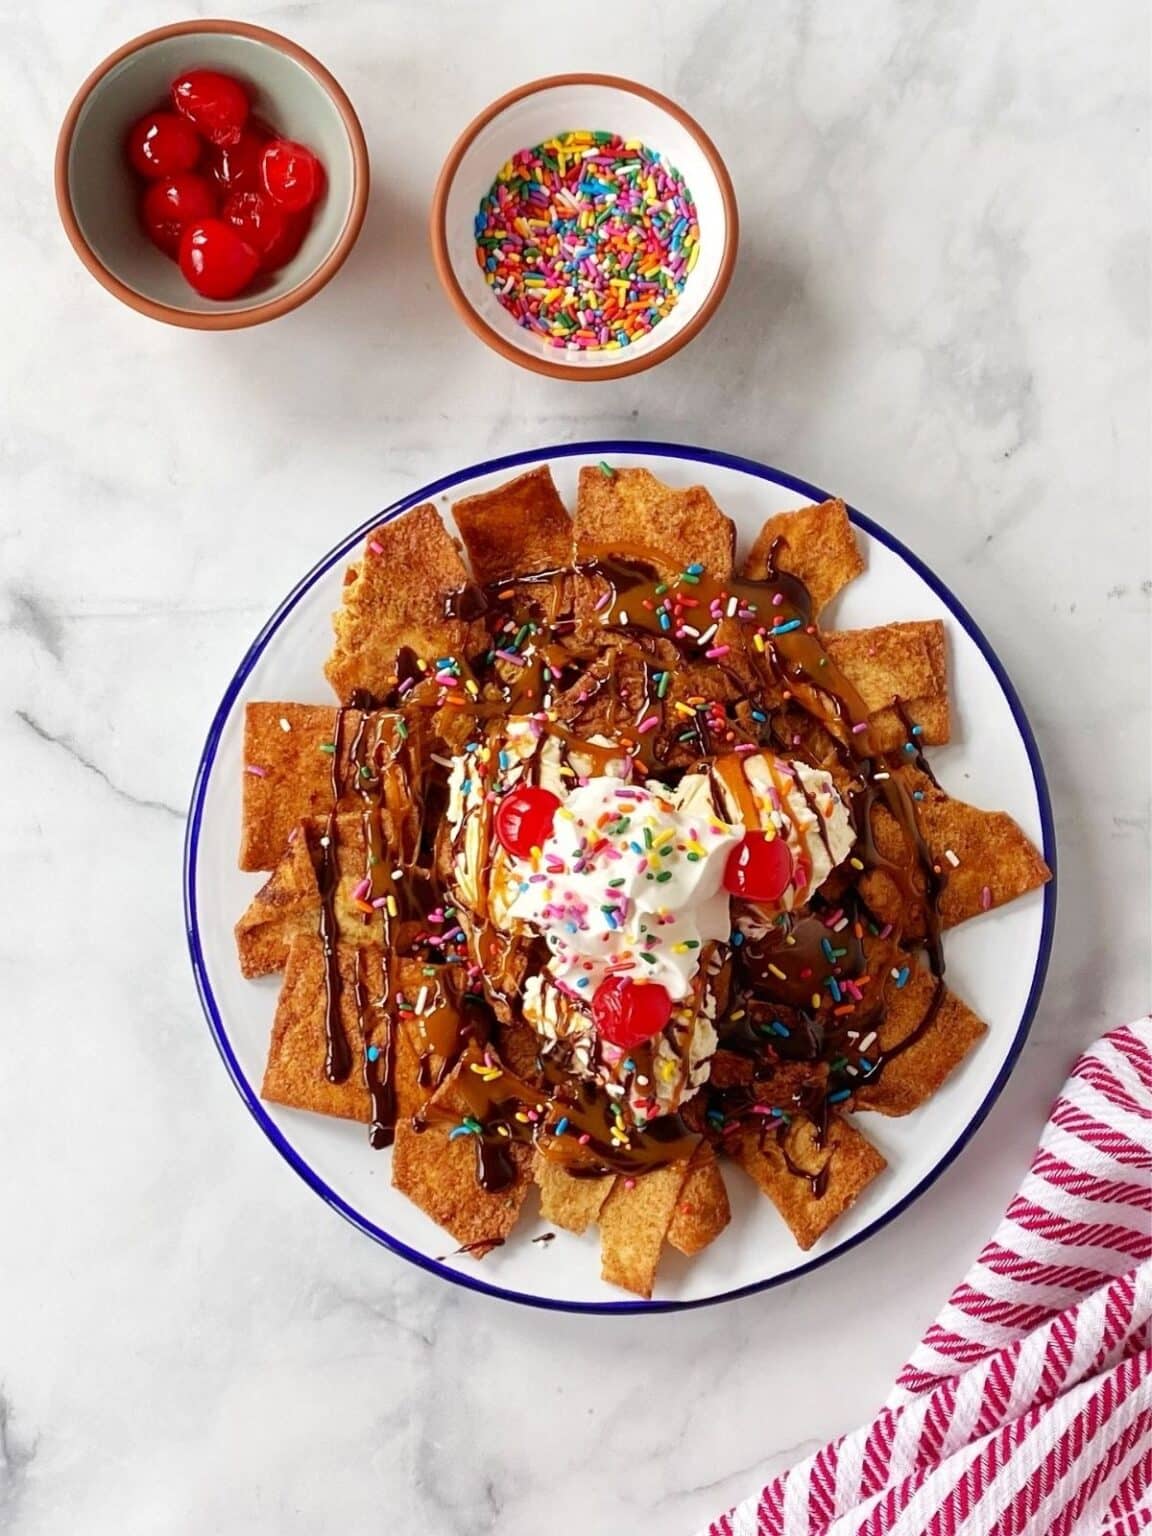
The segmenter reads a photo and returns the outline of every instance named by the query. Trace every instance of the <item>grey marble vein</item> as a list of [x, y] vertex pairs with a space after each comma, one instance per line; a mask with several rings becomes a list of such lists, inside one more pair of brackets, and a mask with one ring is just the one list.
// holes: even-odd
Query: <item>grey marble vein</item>
[[[0, 359], [0, 1164], [0, 1531], [11, 1536], [287, 1536], [386, 1530], [390, 1536], [536, 1536], [564, 1531], [684, 1536], [760, 1480], [872, 1412], [909, 1349], [1000, 1216], [1068, 1066], [1088, 1038], [1151, 1001], [1149, 765], [1152, 760], [1152, 390], [1149, 327], [1150, 28], [1147, 0], [1014, 6], [986, 0], [586, 0], [554, 26], [530, 0], [253, 3], [243, 14], [288, 33], [332, 68], [361, 113], [373, 163], [373, 193], [361, 242], [332, 284], [294, 314], [245, 332], [186, 334], [133, 315], [93, 283], [63, 239], [53, 205], [49, 153], [68, 98], [94, 64], [131, 35], [173, 19], [162, 0], [42, 0], [0, 8], [0, 127], [6, 152], [0, 267], [8, 300]], [[1053, 793], [1063, 871], [1050, 982], [1018, 1068], [979, 1134], [919, 1203], [844, 1259], [776, 1292], [680, 1317], [593, 1319], [536, 1313], [445, 1286], [353, 1232], [289, 1171], [247, 1117], [205, 1030], [186, 957], [178, 873], [182, 806], [213, 711], [259, 625], [306, 569], [347, 531], [425, 482], [492, 454], [599, 435], [681, 440], [759, 458], [838, 491], [909, 544], [951, 584], [999, 652], [1033, 721]], [[728, 298], [702, 336], [657, 370], [606, 385], [560, 384], [511, 368], [463, 329], [438, 290], [426, 247], [427, 198], [441, 160], [464, 123], [502, 89], [579, 64], [646, 79], [697, 115], [730, 163], [742, 214], [742, 251]], [[327, 644], [327, 614], [317, 613], [309, 647]]]
[[34, 591], [14, 589], [8, 594], [11, 610], [7, 625], [15, 630], [24, 632], [56, 662], [62, 659], [62, 634], [59, 622], [56, 616]]
[[8, 1528], [14, 1523], [25, 1488], [27, 1472], [36, 1455], [38, 1443], [35, 1439], [29, 1439], [17, 1432], [12, 1404], [2, 1384], [0, 1384], [0, 1506], [1, 1528]]
[[108, 772], [84, 754], [68, 735], [54, 733], [25, 710], [17, 708], [14, 712], [16, 718], [38, 739], [59, 749], [87, 772], [95, 776], [118, 798], [140, 809], [155, 810], [181, 821], [185, 819], [185, 811], [161, 801], [138, 796], [111, 778]]

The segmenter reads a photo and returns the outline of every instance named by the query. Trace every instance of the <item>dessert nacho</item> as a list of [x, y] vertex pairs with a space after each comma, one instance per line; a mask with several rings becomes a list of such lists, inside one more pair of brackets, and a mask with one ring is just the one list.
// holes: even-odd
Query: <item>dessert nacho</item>
[[327, 672], [336, 703], [261, 702], [247, 705], [241, 867], [269, 873], [235, 930], [244, 975], [284, 973], [261, 1093], [270, 1102], [366, 1123], [372, 1148], [391, 1148], [391, 1181], [477, 1258], [508, 1240], [530, 1194], [549, 1224], [578, 1234], [598, 1228], [605, 1280], [647, 1297], [666, 1249], [693, 1256], [730, 1222], [726, 1177], [748, 1178], [770, 1199], [802, 1249], [813, 1245], [886, 1167], [855, 1112], [915, 1113], [978, 1043], [986, 1026], [945, 984], [944, 932], [1045, 883], [1049, 870], [1011, 818], [956, 801], [938, 783], [926, 753], [951, 735], [944, 625], [931, 620], [836, 632], [821, 612], [864, 565], [844, 504], [834, 500], [771, 516], [741, 565], [732, 523], [704, 487], [671, 488], [645, 469], [585, 466], [571, 512], [544, 466], [452, 507], [460, 545], [430, 503], [381, 524], [346, 575]]

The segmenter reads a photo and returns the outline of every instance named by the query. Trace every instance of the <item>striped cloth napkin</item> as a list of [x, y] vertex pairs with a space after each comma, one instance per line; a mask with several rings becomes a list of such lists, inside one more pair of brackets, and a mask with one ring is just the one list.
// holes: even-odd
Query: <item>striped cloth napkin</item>
[[1080, 1059], [1056, 1103], [1028, 1175], [994, 1235], [904, 1367], [885, 1405], [869, 1425], [830, 1443], [709, 1526], [707, 1536], [1132, 1536], [1152, 1527], [1152, 1024], [1148, 1019], [1109, 1032]]

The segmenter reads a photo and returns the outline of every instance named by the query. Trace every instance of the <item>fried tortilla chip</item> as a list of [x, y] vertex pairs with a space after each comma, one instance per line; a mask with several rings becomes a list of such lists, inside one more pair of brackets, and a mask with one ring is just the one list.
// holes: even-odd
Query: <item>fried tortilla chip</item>
[[[1041, 855], [1011, 817], [1005, 813], [986, 811], [943, 796], [926, 799], [917, 806], [922, 835], [944, 880], [939, 905], [942, 927], [948, 928], [1043, 885], [1052, 877]], [[884, 870], [869, 870], [860, 880], [860, 890], [871, 911], [883, 922], [898, 920], [903, 904], [893, 879]], [[878, 852], [897, 863], [903, 861], [904, 838], [898, 824], [886, 809], [878, 806], [873, 812], [873, 833]], [[904, 937], [922, 941], [926, 932], [924, 908], [911, 907]]]
[[[336, 707], [274, 702], [252, 702], [245, 706], [243, 798], [240, 867], [244, 870], [272, 870], [283, 854], [290, 833], [304, 817], [326, 814], [332, 807], [333, 751], [337, 712]], [[336, 766], [339, 783], [347, 776], [349, 746], [361, 719], [358, 711], [347, 711], [343, 722], [341, 760]]]
[[642, 552], [653, 558], [664, 575], [676, 574], [692, 561], [702, 564], [709, 576], [721, 580], [732, 573], [735, 541], [734, 526], [704, 487], [673, 488], [660, 481], [647, 469], [617, 468], [607, 475], [601, 468], [586, 466], [580, 470], [575, 526], [577, 558], [587, 559], [606, 552]]
[[693, 1256], [711, 1243], [730, 1222], [731, 1214], [727, 1189], [712, 1146], [702, 1140], [689, 1162], [687, 1175], [679, 1195], [667, 1233], [667, 1239], [670, 1245], [687, 1256]]
[[398, 655], [405, 646], [424, 662], [472, 652], [477, 631], [464, 621], [446, 616], [446, 599], [468, 583], [468, 573], [457, 546], [432, 503], [426, 503], [378, 527], [368, 538], [359, 563], [349, 567], [345, 575], [342, 607], [332, 618], [337, 641], [324, 671], [340, 700], [348, 701], [357, 688], [383, 700], [398, 684]]
[[[623, 643], [611, 651], [610, 659], [597, 661], [555, 702], [556, 717], [581, 740], [596, 738], [633, 746], [642, 735], [637, 728], [643, 722], [654, 719], [658, 724], [643, 734], [648, 752], [673, 767], [698, 761], [707, 743], [705, 706], [717, 700], [734, 700], [742, 696], [739, 680], [725, 674], [708, 673], [712, 691], [707, 692], [706, 668], [687, 663], [667, 644], [653, 641], [642, 652]], [[604, 765], [590, 759], [589, 771], [603, 771]], [[699, 721], [699, 728], [691, 722], [694, 714]]]
[[[240, 867], [247, 870], [275, 868], [291, 834], [302, 818], [326, 816], [330, 811], [361, 812], [364, 804], [356, 790], [356, 767], [351, 758], [355, 747], [361, 764], [380, 774], [380, 828], [387, 843], [407, 849], [410, 862], [420, 832], [420, 798], [412, 793], [408, 774], [418, 769], [430, 745], [428, 725], [420, 714], [407, 723], [395, 712], [380, 711], [365, 715], [351, 708], [340, 713], [335, 707], [256, 702], [245, 706], [245, 758], [248, 768], [244, 776]], [[339, 716], [339, 754], [335, 751]], [[339, 795], [333, 807], [333, 782]]]
[[464, 498], [454, 503], [451, 510], [469, 555], [475, 581], [484, 586], [538, 572], [553, 570], [570, 565], [573, 554], [573, 529], [571, 519], [555, 487], [550, 468], [544, 464], [491, 491]]
[[[698, 759], [701, 754], [697, 730], [686, 710], [693, 710], [702, 727], [706, 729], [709, 705], [715, 701], [734, 709], [737, 700], [743, 701], [745, 709], [761, 706], [764, 688], [763, 680], [752, 676], [752, 664], [741, 648], [731, 651], [732, 666], [725, 672], [718, 672], [707, 664], [693, 663], [682, 657], [671, 667], [662, 702], [664, 732], [677, 738], [688, 735], [683, 745], [689, 759]], [[709, 751], [719, 750], [721, 742], [709, 732], [706, 736]], [[754, 728], [749, 739], [755, 739]]]
[[353, 1069], [344, 1082], [330, 1083], [325, 1072], [327, 1042], [325, 1028], [326, 992], [324, 949], [318, 935], [298, 934], [290, 946], [283, 983], [277, 1005], [261, 1096], [269, 1101], [315, 1112], [367, 1122], [370, 1111], [369, 1095], [359, 1068], [358, 1027], [354, 995], [356, 954], [345, 952], [338, 956], [342, 983], [338, 1022], [353, 1049]]
[[540, 1190], [542, 1219], [572, 1233], [582, 1233], [596, 1221], [614, 1183], [613, 1176], [577, 1178], [561, 1165], [537, 1152], [533, 1165], [533, 1175]]
[[1005, 813], [980, 810], [956, 800], [924, 801], [920, 815], [925, 838], [942, 867], [947, 881], [940, 903], [944, 926], [951, 927], [981, 911], [999, 906], [1046, 883], [1052, 876], [1041, 855], [1011, 817]]
[[511, 1141], [506, 1149], [515, 1167], [515, 1178], [508, 1188], [491, 1194], [477, 1180], [477, 1151], [473, 1135], [463, 1135], [451, 1140], [451, 1131], [471, 1112], [458, 1080], [478, 1058], [468, 1052], [432, 1096], [423, 1115], [425, 1128], [417, 1131], [408, 1119], [398, 1123], [392, 1165], [392, 1183], [465, 1248], [477, 1244], [477, 1257], [483, 1257], [482, 1245], [502, 1242], [515, 1225], [531, 1182], [532, 1150], [525, 1144]]
[[[842, 1119], [832, 1117], [823, 1147], [817, 1147], [815, 1128], [809, 1120], [796, 1119], [788, 1130], [783, 1149], [773, 1137], [762, 1140], [754, 1129], [746, 1132], [735, 1150], [735, 1159], [777, 1207], [801, 1248], [807, 1250], [852, 1205], [869, 1183], [887, 1166], [885, 1158], [857, 1130]], [[825, 1170], [823, 1193], [817, 1193], [811, 1180]], [[785, 1154], [796, 1169], [803, 1170], [803, 1174], [789, 1170]]]
[[[894, 1117], [909, 1113], [933, 1095], [988, 1028], [960, 999], [946, 989], [933, 1021], [913, 1043], [884, 1061], [880, 1075], [855, 1092], [854, 1106]], [[920, 1027], [935, 997], [937, 982], [925, 966], [914, 965], [903, 988], [893, 984], [891, 977], [885, 995], [886, 1014], [878, 1027], [875, 1050], [881, 1054], [895, 1050]]]
[[777, 569], [800, 578], [811, 594], [814, 616], [818, 614], [845, 585], [865, 569], [844, 502], [837, 498], [825, 502], [774, 515], [767, 520], [744, 563], [743, 574], [758, 581], [766, 578], [772, 546], [780, 539], [776, 562]]
[[650, 1297], [660, 1256], [688, 1170], [688, 1162], [676, 1162], [654, 1170], [635, 1179], [617, 1178], [600, 1212], [602, 1279], [646, 1298]]
[[534, 1028], [521, 1017], [516, 1016], [518, 1010], [510, 1010], [512, 1016], [500, 1026], [500, 1056], [517, 1077], [530, 1081], [538, 1080], [541, 1041]]
[[[293, 940], [280, 992], [260, 1098], [320, 1115], [338, 1115], [345, 1120], [369, 1120], [372, 1106], [364, 1077], [364, 1051], [374, 1043], [386, 1056], [392, 1020], [384, 1004], [384, 955], [380, 949], [337, 949], [340, 978], [339, 1023], [352, 1051], [352, 1070], [342, 1083], [331, 1083], [324, 1070], [327, 1048], [324, 949], [315, 934], [301, 934]], [[412, 1117], [427, 1096], [419, 1080], [419, 1054], [408, 1025], [395, 1020], [396, 1040], [391, 1074], [398, 1121]], [[412, 960], [392, 960], [393, 987], [414, 986], [420, 967]], [[356, 981], [363, 1011], [356, 1002]]]
[[526, 1052], [531, 1047], [534, 1059], [539, 1043], [532, 1030], [533, 1039], [530, 1043], [516, 1024], [517, 999], [528, 965], [528, 946], [515, 935], [504, 933], [491, 926], [479, 925], [460, 907], [456, 917], [465, 932], [469, 953], [474, 963], [481, 967], [484, 992], [487, 1002], [506, 1030], [511, 1030], [508, 1063], [520, 1075], [532, 1076]]
[[283, 970], [292, 941], [300, 933], [316, 933], [320, 898], [316, 867], [305, 824], [301, 824], [291, 837], [280, 861], [236, 924], [234, 930], [241, 972], [249, 979]]
[[[379, 948], [352, 949], [341, 945], [336, 953], [341, 981], [338, 1023], [350, 1047], [352, 1068], [344, 1082], [332, 1083], [326, 1075], [326, 976], [321, 938], [313, 934], [298, 934], [291, 944], [275, 1017], [261, 1098], [294, 1108], [367, 1122], [370, 1117], [370, 1099], [364, 1076], [365, 1049], [370, 1044], [384, 1049], [391, 1021], [381, 1003], [384, 996], [383, 955]], [[398, 1031], [393, 1076], [399, 1117], [412, 1115], [424, 1096], [418, 1082], [418, 1056], [405, 1030]], [[357, 980], [364, 1006], [362, 1016], [357, 1005]], [[406, 963], [393, 961], [393, 969]]]
[[599, 658], [555, 700], [555, 717], [583, 741], [599, 735], [617, 742], [629, 729], [622, 725], [621, 715], [625, 714], [635, 721], [641, 720], [650, 712], [663, 710], [662, 702], [647, 702], [657, 691], [652, 677], [662, 665], [674, 666], [668, 657], [654, 655], [650, 660], [638, 650], [633, 653], [623, 646]]
[[939, 621], [895, 623], [865, 630], [829, 632], [823, 636], [828, 654], [855, 686], [869, 709], [875, 744], [882, 751], [900, 750], [907, 738], [905, 727], [892, 701], [899, 699], [911, 723], [920, 727], [919, 741], [922, 746], [944, 744], [949, 740], [950, 728], [946, 673], [944, 625]]
[[[234, 927], [242, 974], [251, 978], [284, 969], [291, 941], [301, 932], [316, 933], [321, 905], [319, 874], [323, 855], [322, 840], [327, 836], [328, 818], [308, 818], [299, 825], [278, 865]], [[362, 820], [358, 814], [347, 814], [335, 818], [335, 850], [337, 883], [332, 902], [340, 941], [353, 947], [379, 945], [383, 939], [383, 919], [378, 912], [367, 913], [356, 904], [352, 893], [365, 877], [367, 857]]]

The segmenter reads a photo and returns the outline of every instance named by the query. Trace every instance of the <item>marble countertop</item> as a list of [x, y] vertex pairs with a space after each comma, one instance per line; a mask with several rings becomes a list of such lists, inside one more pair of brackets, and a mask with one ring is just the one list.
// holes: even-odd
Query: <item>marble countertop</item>
[[[95, 287], [64, 241], [51, 200], [51, 143], [75, 83], [120, 40], [172, 16], [161, 4], [43, 0], [0, 17], [0, 105], [7, 164], [0, 256], [6, 302], [0, 437], [1, 993], [7, 1053], [0, 1079], [0, 1530], [20, 1536], [384, 1531], [432, 1536], [565, 1530], [685, 1533], [804, 1451], [867, 1414], [1014, 1189], [1055, 1090], [1082, 1043], [1149, 1004], [1150, 485], [1148, 300], [1149, 36], [1143, 0], [1026, 8], [980, 3], [584, 0], [576, 39], [528, 3], [248, 4], [245, 16], [288, 32], [330, 64], [362, 111], [376, 182], [363, 237], [340, 278], [300, 312], [249, 333], [183, 334], [137, 317]], [[185, 809], [206, 725], [237, 659], [281, 594], [346, 529], [436, 474], [496, 452], [601, 434], [697, 441], [768, 460], [842, 493], [913, 546], [969, 605], [1015, 679], [1037, 731], [1055, 800], [1062, 868], [1057, 947], [1030, 1042], [1003, 1097], [974, 1141], [919, 1205], [847, 1258], [785, 1289], [695, 1314], [626, 1319], [550, 1316], [453, 1289], [376, 1248], [333, 1215], [285, 1168], [243, 1111], [204, 1028], [185, 953], [179, 883]], [[702, 338], [656, 372], [609, 385], [562, 385], [510, 368], [463, 330], [435, 286], [423, 226], [432, 177], [457, 128], [500, 89], [570, 66], [635, 73], [686, 103], [730, 158], [745, 236], [729, 299]]]

